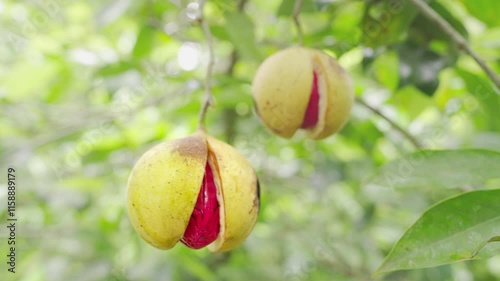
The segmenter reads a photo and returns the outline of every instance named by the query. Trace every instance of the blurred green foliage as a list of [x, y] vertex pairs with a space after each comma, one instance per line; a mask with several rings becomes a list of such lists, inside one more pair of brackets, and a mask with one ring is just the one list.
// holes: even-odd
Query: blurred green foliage
[[[232, 144], [253, 164], [260, 177], [262, 202], [259, 220], [252, 234], [243, 246], [230, 253], [212, 255], [206, 249], [195, 251], [179, 245], [167, 252], [154, 249], [139, 238], [130, 225], [125, 207], [126, 185], [129, 172], [140, 155], [160, 141], [184, 136], [196, 130], [208, 54], [207, 44], [197, 20], [198, 5], [185, 0], [155, 1], [108, 0], [104, 1], [35, 0], [31, 1], [1, 0], [0, 5], [0, 111], [0, 151], [3, 175], [9, 165], [17, 168], [17, 213], [18, 219], [17, 274], [7, 273], [5, 262], [7, 241], [0, 238], [0, 280], [39, 281], [131, 280], [138, 281], [159, 280], [369, 280], [405, 229], [427, 208], [440, 200], [472, 188], [499, 188], [498, 179], [477, 185], [435, 189], [430, 186], [399, 189], [383, 188], [365, 182], [380, 166], [416, 150], [412, 143], [377, 114], [360, 104], [354, 106], [351, 120], [340, 134], [320, 141], [305, 140], [301, 135], [289, 141], [278, 138], [265, 129], [252, 111], [251, 80], [261, 60], [280, 49], [296, 44], [296, 34], [290, 15], [294, 0], [248, 0], [243, 10], [237, 1], [217, 0], [207, 2], [204, 15], [215, 38], [215, 74], [212, 80], [216, 106], [208, 111], [207, 129], [211, 134]], [[305, 45], [323, 50], [337, 58], [353, 77], [357, 95], [412, 135], [427, 149], [478, 148], [500, 150], [500, 94], [472, 59], [460, 52], [447, 36], [404, 0], [336, 1], [305, 1], [302, 16]], [[498, 73], [500, 69], [500, 30], [497, 0], [434, 0], [430, 5], [467, 38], [472, 47]], [[490, 258], [425, 269], [395, 272], [377, 278], [383, 280], [500, 280], [500, 254]], [[7, 222], [6, 194], [1, 192], [0, 221]], [[445, 160], [425, 171], [438, 175], [447, 168]], [[1, 227], [2, 237], [8, 237], [7, 228]], [[1, 189], [7, 189], [2, 176]]]

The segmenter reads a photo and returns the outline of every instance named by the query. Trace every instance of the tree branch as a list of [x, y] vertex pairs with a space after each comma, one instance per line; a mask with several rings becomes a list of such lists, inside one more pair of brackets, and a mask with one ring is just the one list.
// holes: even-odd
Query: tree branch
[[382, 113], [379, 109], [373, 107], [360, 98], [357, 97], [356, 100], [358, 103], [362, 105], [388, 122], [392, 127], [398, 131], [415, 146], [415, 148], [419, 149], [423, 148], [423, 145], [412, 135], [406, 130], [400, 126], [388, 117]]
[[[227, 108], [223, 110], [224, 118], [224, 123], [225, 129], [226, 141], [230, 144], [232, 143], [235, 135], [235, 130], [237, 123], [237, 117], [238, 117], [234, 108]], [[232, 51], [229, 60], [229, 64], [226, 70], [226, 75], [233, 76], [234, 72], [234, 68], [237, 62], [238, 62], [239, 56], [235, 47]], [[243, 14], [247, 0], [239, 0], [237, 6], [237, 11]]]
[[297, 33], [297, 38], [300, 45], [303, 45], [303, 35], [302, 26], [299, 17], [301, 11], [302, 5], [302, 0], [295, 0], [294, 8], [293, 13], [293, 18], [295, 25]]
[[213, 38], [211, 33], [207, 22], [204, 15], [204, 7], [207, 0], [200, 0], [200, 4], [199, 9], [200, 12], [199, 21], [205, 36], [209, 50], [209, 59], [205, 79], [204, 81], [205, 95], [200, 111], [199, 118], [199, 128], [204, 129], [204, 123], [207, 110], [209, 106], [214, 106], [214, 102], [211, 87], [213, 73], [214, 63], [215, 65], [214, 45]]
[[246, 4], [248, 0], [240, 0], [238, 4], [238, 10], [239, 12], [243, 12]]
[[440, 28], [455, 42], [460, 49], [462, 49], [477, 62], [477, 64], [481, 67], [498, 89], [500, 89], [500, 77], [486, 64], [484, 60], [477, 55], [471, 48], [464, 37], [452, 27], [449, 23], [422, 0], [410, 0], [414, 6], [418, 8], [422, 14], [432, 21]]

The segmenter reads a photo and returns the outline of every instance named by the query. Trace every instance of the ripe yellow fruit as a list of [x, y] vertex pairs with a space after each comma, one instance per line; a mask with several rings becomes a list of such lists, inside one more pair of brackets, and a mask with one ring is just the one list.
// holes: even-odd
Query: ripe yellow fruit
[[217, 252], [229, 251], [243, 243], [253, 228], [257, 220], [260, 203], [260, 189], [257, 177], [251, 165], [231, 146], [200, 131], [188, 137], [164, 142], [147, 151], [138, 161], [134, 167], [129, 178], [127, 199], [129, 216], [134, 228], [144, 240], [155, 247], [162, 249], [170, 249], [180, 241], [188, 247], [196, 249], [207, 246], [210, 251]]
[[256, 111], [266, 126], [274, 133], [285, 138], [291, 138], [298, 129], [304, 129], [308, 132], [308, 136], [313, 139], [323, 139], [343, 128], [349, 117], [354, 98], [354, 93], [352, 81], [348, 73], [340, 66], [336, 60], [323, 52], [313, 49], [298, 47], [294, 47], [280, 51], [266, 59], [259, 67], [252, 83], [252, 89]]

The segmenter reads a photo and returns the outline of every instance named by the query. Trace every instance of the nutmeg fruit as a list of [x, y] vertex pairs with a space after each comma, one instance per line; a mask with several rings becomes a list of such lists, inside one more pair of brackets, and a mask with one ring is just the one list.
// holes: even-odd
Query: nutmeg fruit
[[154, 147], [142, 155], [134, 167], [129, 178], [127, 196], [129, 217], [134, 228], [145, 241], [160, 249], [170, 249], [180, 241], [190, 248], [198, 249], [206, 246], [212, 252], [228, 251], [242, 244], [253, 228], [257, 220], [260, 203], [260, 187], [255, 171], [245, 158], [229, 145], [210, 136], [202, 130], [190, 136], [164, 142]]
[[301, 47], [292, 47], [278, 52], [266, 59], [259, 67], [252, 83], [252, 90], [256, 111], [266, 126], [274, 133], [285, 138], [291, 138], [299, 128], [306, 130], [309, 137], [313, 139], [323, 139], [339, 131], [345, 124], [349, 117], [354, 98], [354, 93], [352, 81], [349, 75], [338, 63], [335, 59], [323, 52], [313, 49]]

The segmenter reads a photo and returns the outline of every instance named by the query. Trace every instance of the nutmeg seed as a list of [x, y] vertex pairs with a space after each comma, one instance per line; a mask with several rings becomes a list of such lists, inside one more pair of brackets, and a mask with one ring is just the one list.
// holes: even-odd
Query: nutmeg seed
[[146, 242], [160, 249], [170, 249], [180, 241], [190, 248], [197, 249], [206, 247], [213, 252], [219, 252], [231, 250], [243, 243], [255, 225], [260, 205], [259, 184], [255, 173], [249, 162], [231, 146], [200, 131], [188, 137], [164, 142], [154, 147], [143, 155], [134, 167], [129, 178], [127, 195], [129, 216], [134, 228]]
[[306, 130], [310, 138], [317, 139], [325, 138], [341, 129], [348, 120], [354, 97], [354, 91], [350, 76], [338, 63], [335, 59], [320, 51], [301, 47], [294, 47], [280, 51], [266, 59], [259, 67], [252, 83], [252, 89], [256, 111], [266, 126], [273, 132], [285, 138], [291, 138], [299, 128]]

